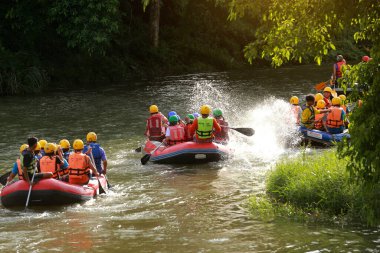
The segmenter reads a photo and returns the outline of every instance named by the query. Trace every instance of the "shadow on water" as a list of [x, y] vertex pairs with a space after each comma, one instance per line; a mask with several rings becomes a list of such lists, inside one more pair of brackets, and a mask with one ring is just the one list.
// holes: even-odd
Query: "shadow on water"
[[[30, 134], [56, 142], [67, 137], [71, 142], [76, 138], [84, 138], [88, 131], [97, 131], [100, 144], [105, 148], [109, 162], [108, 178], [114, 189], [106, 194], [83, 204], [57, 208], [33, 209], [28, 212], [0, 208], [0, 249], [4, 251], [33, 252], [67, 251], [80, 252], [288, 252], [315, 252], [380, 251], [380, 230], [353, 226], [340, 228], [333, 225], [305, 224], [288, 221], [264, 222], [249, 215], [245, 206], [248, 195], [264, 191], [266, 173], [279, 158], [296, 156], [299, 150], [286, 148], [289, 138], [294, 138], [287, 100], [292, 95], [300, 95], [308, 93], [313, 85], [327, 79], [329, 75], [329, 67], [301, 66], [278, 69], [258, 69], [242, 72], [205, 73], [188, 75], [163, 77], [147, 80], [130, 81], [127, 86], [123, 84], [115, 84], [102, 87], [78, 88], [68, 92], [62, 89], [31, 97], [0, 97], [0, 157], [2, 172], [11, 168], [18, 155], [18, 148]], [[257, 133], [250, 138], [232, 131], [230, 147], [234, 150], [234, 155], [228, 161], [201, 165], [160, 165], [149, 163], [143, 167], [140, 162], [141, 154], [133, 152], [143, 141], [143, 134], [149, 105], [156, 103], [164, 114], [175, 109], [181, 116], [196, 111], [203, 102], [222, 109], [231, 126], [242, 127], [253, 127]]]

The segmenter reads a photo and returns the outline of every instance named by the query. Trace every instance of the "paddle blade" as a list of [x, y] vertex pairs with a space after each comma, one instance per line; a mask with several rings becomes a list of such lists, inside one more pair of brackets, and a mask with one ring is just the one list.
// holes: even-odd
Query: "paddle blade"
[[8, 172], [4, 174], [0, 177], [0, 183], [1, 185], [5, 185], [7, 181], [7, 179], [11, 173], [11, 171]]
[[326, 82], [322, 82], [320, 83], [316, 85], [315, 84], [315, 89], [318, 91], [324, 89], [326, 86]]
[[144, 165], [150, 160], [151, 154], [148, 154], [144, 155], [141, 159], [141, 164]]
[[247, 136], [253, 136], [255, 132], [253, 128], [230, 128], [238, 132]]
[[142, 151], [142, 147], [139, 147], [135, 149], [135, 152], [138, 153]]
[[106, 192], [101, 183], [98, 177], [99, 190], [99, 194], [104, 194], [102, 193], [106, 194]]

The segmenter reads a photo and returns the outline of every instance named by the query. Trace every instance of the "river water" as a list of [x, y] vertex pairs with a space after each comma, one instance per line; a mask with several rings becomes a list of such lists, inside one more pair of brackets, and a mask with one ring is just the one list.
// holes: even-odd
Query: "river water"
[[[313, 85], [329, 77], [329, 67], [301, 66], [279, 69], [261, 69], [239, 72], [208, 73], [163, 77], [147, 80], [132, 81], [121, 84], [87, 88], [76, 87], [70, 91], [64, 87], [40, 95], [28, 97], [0, 97], [0, 174], [10, 169], [18, 154], [19, 147], [31, 134], [57, 143], [62, 137], [72, 141], [76, 138], [85, 138], [87, 131], [95, 131], [98, 135], [98, 141], [106, 150], [109, 163], [108, 179], [113, 186], [112, 191], [84, 204], [64, 207], [31, 209], [27, 211], [11, 210], [0, 207], [0, 251], [5, 252], [328, 252], [380, 252], [380, 230], [355, 225], [309, 224], [287, 221], [274, 221], [266, 222], [250, 215], [246, 208], [246, 201], [250, 195], [263, 192], [266, 173], [279, 158], [296, 156], [299, 151], [294, 148], [286, 148], [292, 129], [287, 119], [288, 106], [287, 102], [291, 95], [301, 95], [309, 92]], [[133, 152], [143, 140], [144, 126], [150, 104], [157, 104], [163, 113], [174, 110], [182, 115], [193, 112], [203, 103], [222, 108], [231, 125], [238, 127], [253, 127], [257, 133], [250, 138], [232, 132], [230, 147], [235, 150], [233, 157], [224, 162], [201, 165], [140, 165], [141, 154]]]

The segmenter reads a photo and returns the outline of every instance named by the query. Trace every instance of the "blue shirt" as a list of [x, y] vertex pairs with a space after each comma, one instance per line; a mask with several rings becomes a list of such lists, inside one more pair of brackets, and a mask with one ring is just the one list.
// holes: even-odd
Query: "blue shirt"
[[18, 169], [17, 162], [15, 162], [11, 172], [13, 174], [18, 175]]

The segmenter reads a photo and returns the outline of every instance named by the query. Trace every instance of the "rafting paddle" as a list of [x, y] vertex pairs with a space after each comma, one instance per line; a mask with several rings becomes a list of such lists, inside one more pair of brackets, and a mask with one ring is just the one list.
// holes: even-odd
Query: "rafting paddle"
[[144, 155], [141, 159], [141, 164], [144, 165], [149, 161], [151, 156], [164, 142], [161, 142], [151, 153]]
[[232, 129], [244, 135], [249, 136], [253, 136], [255, 132], [253, 128], [238, 128], [228, 127], [226, 128]]
[[142, 147], [139, 147], [135, 149], [135, 152], [138, 153], [142, 151]]
[[324, 89], [325, 88], [328, 81], [327, 79], [327, 81], [316, 84], [314, 88], [315, 88], [315, 90], [319, 91]]
[[0, 177], [0, 184], [5, 186], [7, 182], [7, 179], [11, 173], [11, 171], [10, 171], [6, 173], [1, 176]]
[[25, 206], [25, 210], [28, 206], [31, 193], [34, 180], [37, 168], [37, 165], [34, 170], [34, 171], [31, 182], [30, 183], [29, 191], [27, 197], [26, 203]]

